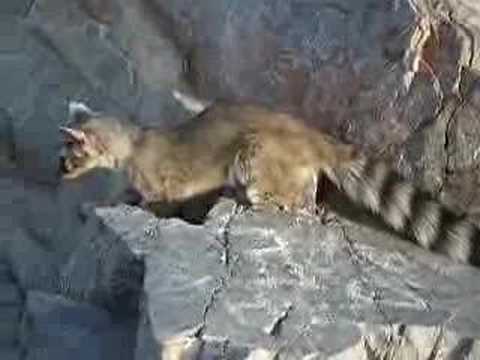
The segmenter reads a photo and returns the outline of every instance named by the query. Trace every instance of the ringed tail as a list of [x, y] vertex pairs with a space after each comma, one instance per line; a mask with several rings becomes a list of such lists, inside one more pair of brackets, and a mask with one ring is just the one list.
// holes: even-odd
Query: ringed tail
[[380, 217], [397, 232], [405, 234], [420, 246], [431, 251], [445, 254], [457, 262], [480, 266], [480, 231], [473, 223], [463, 217], [456, 214], [437, 201], [429, 194], [417, 188], [411, 183], [404, 179], [383, 161], [377, 161], [360, 154], [346, 166], [339, 170], [327, 171], [326, 176], [349, 198], [355, 203], [364, 207]]

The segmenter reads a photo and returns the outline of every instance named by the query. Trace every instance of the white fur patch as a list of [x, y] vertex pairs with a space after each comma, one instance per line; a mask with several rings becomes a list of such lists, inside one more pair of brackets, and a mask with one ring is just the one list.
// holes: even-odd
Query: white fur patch
[[271, 360], [275, 359], [276, 354], [275, 352], [264, 349], [256, 349], [249, 353], [249, 354], [246, 360]]
[[202, 112], [211, 104], [183, 93], [177, 90], [173, 90], [172, 93], [173, 97], [187, 110], [197, 114]]
[[474, 225], [467, 221], [466, 219], [455, 224], [448, 230], [447, 235], [447, 241], [442, 246], [442, 252], [446, 253], [453, 259], [462, 262], [467, 262], [471, 254], [471, 242], [475, 240], [473, 239], [474, 231]]
[[387, 205], [383, 212], [383, 218], [397, 231], [401, 231], [405, 229], [407, 219], [409, 219], [411, 215], [411, 203], [415, 190], [412, 184], [404, 182], [399, 182], [392, 187], [390, 196], [387, 200]]
[[364, 188], [361, 193], [363, 204], [376, 213], [380, 212], [381, 198], [380, 190], [385, 182], [390, 171], [389, 167], [385, 164], [380, 162], [380, 163], [373, 164], [372, 174], [364, 174], [363, 185], [364, 183]]
[[425, 201], [421, 206], [420, 210], [416, 214], [412, 214], [417, 218], [412, 219], [413, 223], [412, 228], [414, 235], [420, 245], [425, 248], [430, 249], [434, 242], [435, 242], [440, 225], [441, 208], [440, 204], [433, 201]]
[[94, 113], [85, 103], [76, 101], [70, 101], [68, 104], [68, 108], [69, 114], [71, 114], [73, 115], [79, 112], [85, 113], [89, 113], [93, 114]]
[[96, 115], [97, 113], [87, 106], [85, 103], [77, 101], [69, 101], [68, 104], [68, 114], [69, 122], [74, 120], [79, 117], [92, 117]]
[[360, 178], [363, 177], [363, 173], [367, 164], [368, 159], [364, 156], [360, 156], [359, 158], [352, 162], [350, 166], [349, 167], [349, 171], [355, 176]]
[[342, 188], [348, 197], [354, 202], [359, 203], [362, 201], [363, 183], [364, 171], [367, 161], [366, 157], [361, 156], [361, 157], [352, 162], [345, 170], [338, 174], [337, 178]]

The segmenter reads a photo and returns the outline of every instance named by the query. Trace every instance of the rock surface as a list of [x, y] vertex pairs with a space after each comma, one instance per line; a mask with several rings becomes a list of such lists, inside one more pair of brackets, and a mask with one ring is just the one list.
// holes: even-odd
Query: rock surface
[[165, 353], [171, 345], [172, 339], [183, 339], [190, 347], [188, 351], [198, 352], [204, 358], [245, 359], [254, 349], [278, 354], [280, 359], [369, 359], [373, 357], [392, 359], [433, 359], [441, 354], [450, 360], [460, 356], [476, 358], [480, 356], [480, 286], [477, 269], [454, 264], [445, 258], [430, 254], [385, 231], [360, 226], [341, 218], [335, 224], [324, 226], [316, 219], [294, 218], [289, 216], [234, 211], [234, 205], [222, 203], [212, 210], [211, 219], [203, 226], [190, 225], [179, 220], [159, 220], [142, 210], [128, 207], [98, 208], [96, 212], [107, 226], [127, 244], [133, 252], [144, 256], [146, 268], [144, 286], [143, 327], [139, 331], [137, 359], [155, 359], [154, 346], [147, 341], [154, 341]]
[[59, 296], [35, 291], [30, 291], [26, 297], [26, 320], [28, 327], [25, 332], [27, 339], [27, 354], [26, 359], [99, 359], [119, 359], [123, 360], [132, 359], [135, 343], [135, 339], [130, 332], [136, 328], [136, 321], [131, 324], [126, 321], [115, 321], [107, 311], [88, 304], [77, 303]]

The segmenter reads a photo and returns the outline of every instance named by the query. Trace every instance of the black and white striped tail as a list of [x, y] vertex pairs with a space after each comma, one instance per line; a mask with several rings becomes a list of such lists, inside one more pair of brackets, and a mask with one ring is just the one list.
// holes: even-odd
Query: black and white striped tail
[[466, 219], [455, 214], [433, 199], [430, 195], [415, 188], [413, 184], [405, 181], [384, 162], [371, 160], [366, 157], [358, 157], [349, 167], [326, 175], [351, 199], [356, 203], [369, 209], [374, 213], [380, 215], [394, 230], [408, 235], [424, 248], [444, 254], [459, 262], [480, 266], [480, 232], [478, 228]]

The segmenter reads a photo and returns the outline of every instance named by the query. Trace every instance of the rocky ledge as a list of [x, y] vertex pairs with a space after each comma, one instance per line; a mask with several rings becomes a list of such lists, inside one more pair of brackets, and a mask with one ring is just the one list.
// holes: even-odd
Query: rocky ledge
[[223, 201], [212, 210], [207, 222], [203, 226], [189, 224], [177, 219], [161, 220], [140, 209], [126, 206], [95, 209], [91, 216], [98, 217], [106, 232], [127, 246], [134, 256], [143, 260], [145, 264], [140, 324], [137, 338], [136, 359], [158, 359], [158, 352], [162, 352], [162, 359], [248, 359], [438, 359], [480, 358], [480, 286], [477, 269], [455, 264], [443, 257], [431, 254], [381, 229], [359, 225], [340, 216], [325, 226], [316, 218], [298, 218], [282, 214], [255, 213], [239, 208], [227, 201]]

